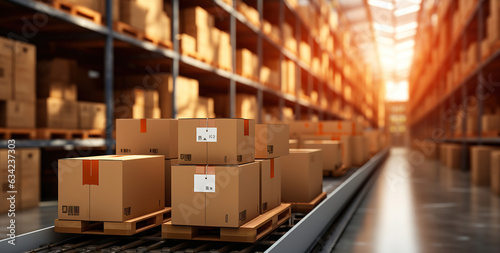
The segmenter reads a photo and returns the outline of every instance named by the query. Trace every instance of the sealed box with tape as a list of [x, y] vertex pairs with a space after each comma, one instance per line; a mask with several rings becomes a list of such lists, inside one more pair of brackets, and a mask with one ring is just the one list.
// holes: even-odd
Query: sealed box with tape
[[165, 207], [164, 166], [164, 156], [136, 155], [123, 156], [119, 155], [106, 155], [102, 156], [60, 159], [58, 165], [58, 218], [65, 220], [96, 221], [111, 221], [120, 222], [161, 210]]
[[260, 213], [262, 214], [280, 205], [281, 203], [281, 158], [273, 158], [269, 159], [256, 160], [260, 166]]
[[283, 156], [288, 155], [288, 150], [289, 130], [289, 126], [286, 124], [256, 124], [255, 131], [255, 157], [261, 159], [274, 158]]
[[190, 164], [231, 165], [248, 163], [255, 161], [255, 120], [241, 119], [179, 119], [178, 124], [178, 152], [179, 164]]
[[238, 227], [251, 220], [259, 215], [259, 162], [245, 163], [247, 164], [223, 166], [199, 165], [178, 165], [172, 166], [172, 225], [178, 225], [204, 226], [215, 227]]

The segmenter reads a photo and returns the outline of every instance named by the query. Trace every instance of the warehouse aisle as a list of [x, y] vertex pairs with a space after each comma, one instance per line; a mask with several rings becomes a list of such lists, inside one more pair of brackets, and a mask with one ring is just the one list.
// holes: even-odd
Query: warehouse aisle
[[500, 245], [500, 197], [493, 195], [488, 188], [470, 187], [470, 175], [465, 172], [453, 171], [441, 166], [438, 160], [426, 160], [420, 163], [415, 161], [411, 167], [408, 157], [419, 158], [418, 154], [412, 153], [406, 148], [393, 148], [389, 157], [382, 166], [382, 173], [354, 216], [338, 242], [333, 252], [448, 252], [498, 252]]

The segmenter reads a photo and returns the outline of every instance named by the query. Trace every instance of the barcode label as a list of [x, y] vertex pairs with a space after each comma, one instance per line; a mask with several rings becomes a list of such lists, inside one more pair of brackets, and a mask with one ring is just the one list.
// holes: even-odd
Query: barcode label
[[195, 174], [194, 177], [194, 192], [204, 192], [215, 193], [215, 175]]
[[268, 144], [267, 149], [268, 154], [273, 154], [273, 145], [269, 145]]
[[131, 214], [131, 207], [126, 207], [128, 208], [124, 208], [124, 215], [127, 216]]
[[159, 150], [158, 148], [152, 148], [154, 149], [150, 149], [150, 153], [156, 154], [160, 151]]
[[130, 153], [131, 151], [131, 149], [126, 148], [124, 149], [120, 149], [122, 153]]
[[191, 161], [191, 154], [181, 154], [180, 157], [181, 160], [186, 161]]
[[73, 216], [79, 216], [79, 206], [68, 206], [67, 211], [68, 215]]
[[217, 128], [215, 127], [197, 127], [196, 130], [196, 141], [199, 142], [217, 142]]

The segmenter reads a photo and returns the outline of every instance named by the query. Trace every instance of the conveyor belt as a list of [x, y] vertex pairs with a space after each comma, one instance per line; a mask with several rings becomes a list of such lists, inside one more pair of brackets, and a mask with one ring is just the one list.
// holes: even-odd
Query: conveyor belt
[[332, 231], [332, 225], [336, 218], [343, 214], [343, 219], [349, 219], [348, 204], [359, 191], [372, 174], [375, 169], [388, 154], [389, 150], [385, 149], [375, 156], [362, 167], [351, 169], [341, 178], [325, 178], [323, 182], [323, 190], [328, 193], [328, 197], [307, 215], [294, 213], [289, 224], [283, 225], [255, 244], [170, 240], [161, 239], [160, 227], [132, 236], [108, 236], [86, 235], [56, 234], [51, 227], [25, 234], [16, 238], [16, 247], [9, 245], [6, 240], [0, 241], [0, 252], [21, 252], [25, 251], [47, 253], [54, 252], [201, 252], [302, 252], [311, 251], [323, 234], [339, 234], [345, 226], [337, 226], [337, 231]]

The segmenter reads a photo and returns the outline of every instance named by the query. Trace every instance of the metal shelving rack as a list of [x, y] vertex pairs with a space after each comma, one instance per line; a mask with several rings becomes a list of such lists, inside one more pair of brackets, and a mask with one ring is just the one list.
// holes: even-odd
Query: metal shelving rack
[[[410, 98], [410, 102], [413, 106], [409, 112], [410, 116], [420, 109], [418, 104], [421, 103], [425, 96], [430, 93], [441, 94], [435, 106], [428, 110], [410, 123], [410, 127], [411, 133], [414, 138], [434, 140], [436, 142], [447, 142], [462, 144], [462, 170], [467, 170], [467, 151], [468, 145], [500, 145], [500, 138], [492, 137], [483, 138], [482, 125], [482, 118], [484, 111], [484, 99], [478, 99], [477, 122], [477, 131], [473, 137], [467, 136], [467, 107], [462, 105], [472, 95], [477, 95], [471, 93], [471, 89], [475, 91], [482, 91], [484, 81], [483, 74], [493, 69], [495, 64], [500, 63], [500, 49], [495, 49], [484, 58], [481, 43], [484, 38], [484, 32], [486, 28], [485, 22], [486, 16], [485, 9], [489, 1], [485, 0], [477, 0], [474, 4], [470, 16], [468, 16], [457, 36], [452, 38], [453, 32], [450, 28], [450, 34], [451, 45], [446, 51], [443, 59], [438, 69], [433, 77], [433, 82], [425, 87], [416, 85], [412, 85], [410, 94], [414, 94], [415, 89], [425, 89], [419, 98]], [[472, 71], [460, 80], [452, 80], [456, 84], [450, 92], [446, 93], [446, 89], [443, 86], [446, 75], [446, 70], [457, 58], [457, 48], [461, 46], [458, 52], [463, 52], [467, 51], [466, 44], [471, 38], [475, 40], [477, 47], [475, 54], [477, 64]], [[460, 110], [464, 115], [461, 120], [461, 128], [457, 134], [453, 131], [453, 127], [449, 128], [446, 121], [450, 116], [450, 110], [454, 113]], [[444, 16], [450, 17], [453, 10], [455, 10], [459, 1], [450, 1], [449, 6], [446, 11]], [[432, 127], [440, 133], [435, 136], [431, 136], [435, 133], [428, 132]], [[431, 47], [437, 43], [437, 38], [433, 38]], [[420, 18], [422, 18], [422, 7], [420, 13]], [[459, 109], [453, 110], [457, 104]], [[451, 23], [450, 27], [456, 24]], [[423, 59], [430, 57], [430, 54]]]
[[[313, 113], [317, 113], [320, 120], [325, 119], [343, 119], [340, 114], [324, 109], [320, 106], [300, 98], [299, 93], [301, 86], [301, 72], [304, 71], [308, 75], [307, 84], [309, 91], [313, 89], [313, 82], [317, 83], [319, 92], [328, 92], [327, 99], [334, 97], [341, 100], [341, 107], [348, 106], [352, 107], [352, 118], [359, 114], [374, 127], [378, 126], [377, 114], [374, 109], [372, 117], [368, 118], [361, 109], [360, 102], [354, 99], [347, 101], [343, 96], [342, 92], [331, 87], [326, 90], [323, 88], [329, 86], [328, 81], [315, 74], [308, 65], [297, 56], [272, 40], [237, 11], [236, 1], [233, 0], [233, 7], [222, 0], [200, 1], [196, 3], [203, 4], [212, 3], [215, 7], [221, 9], [229, 15], [229, 30], [232, 48], [232, 71], [223, 70], [196, 59], [181, 54], [177, 37], [180, 31], [179, 26], [181, 4], [179, 0], [172, 0], [172, 27], [173, 49], [159, 47], [151, 43], [142, 41], [113, 30], [112, 9], [112, 0], [106, 0], [106, 25], [100, 25], [86, 19], [71, 15], [53, 8], [41, 2], [30, 0], [4, 0], [33, 13], [42, 13], [48, 15], [56, 20], [82, 28], [104, 40], [103, 59], [105, 101], [107, 106], [106, 117], [107, 124], [106, 133], [106, 139], [84, 140], [59, 140], [55, 141], [37, 140], [20, 140], [16, 142], [19, 147], [46, 147], [76, 145], [83, 145], [98, 146], [105, 145], [111, 154], [115, 141], [112, 137], [114, 125], [113, 120], [114, 99], [113, 92], [114, 66], [114, 43], [124, 43], [171, 62], [170, 67], [174, 82], [173, 87], [174, 93], [176, 89], [176, 77], [180, 75], [182, 66], [186, 66], [212, 74], [229, 82], [228, 88], [230, 101], [230, 116], [235, 117], [236, 92], [238, 87], [255, 91], [258, 100], [259, 114], [263, 107], [265, 94], [277, 98], [280, 111], [280, 118], [283, 119], [283, 106], [288, 105], [294, 105], [295, 119], [300, 119], [303, 109], [307, 111], [309, 119]], [[278, 51], [281, 60], [287, 58], [295, 62], [297, 71], [295, 95], [282, 93], [263, 84], [243, 77], [235, 73], [236, 67], [236, 57], [237, 25], [243, 25], [257, 36], [257, 53], [260, 67], [263, 62], [263, 45], [264, 41]], [[352, 80], [347, 76], [333, 53], [325, 50], [317, 38], [314, 38], [310, 32], [307, 36], [312, 52], [316, 46], [323, 52], [328, 52], [331, 65], [342, 76], [342, 85], [349, 85], [353, 92], [353, 98], [357, 94], [364, 95], [364, 87], [359, 86], [364, 80]], [[283, 26], [285, 11], [292, 13], [297, 31], [302, 30], [306, 25], [295, 10], [287, 1], [281, 0], [266, 1], [256, 0], [260, 18], [262, 22], [266, 5], [279, 2], [279, 27]], [[330, 27], [330, 35], [334, 36], [335, 43], [341, 45], [339, 34]], [[341, 46], [341, 57], [349, 62], [353, 62], [352, 56], [348, 55]], [[175, 118], [175, 96], [172, 96], [173, 110], [172, 114]], [[297, 44], [301, 39], [300, 32], [297, 32]], [[363, 73], [360, 69], [356, 67], [356, 73]], [[279, 69], [280, 75], [281, 84], [281, 69]], [[6, 141], [0, 141], [3, 145]], [[376, 100], [372, 104], [377, 104]]]

